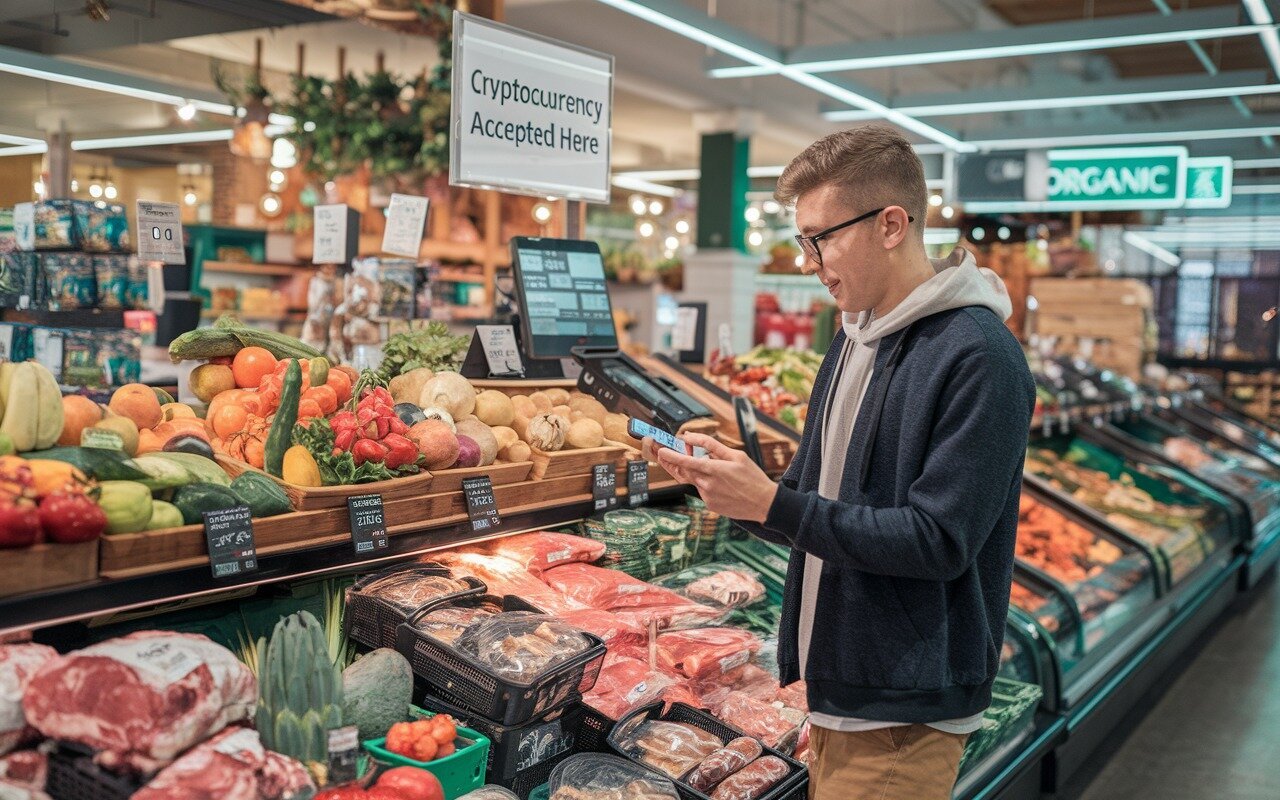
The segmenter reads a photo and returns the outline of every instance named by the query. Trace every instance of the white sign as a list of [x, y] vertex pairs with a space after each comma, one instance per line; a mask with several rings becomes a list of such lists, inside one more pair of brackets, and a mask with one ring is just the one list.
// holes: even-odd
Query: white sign
[[17, 250], [30, 251], [34, 249], [34, 203], [27, 202], [15, 204], [13, 214], [13, 224]]
[[696, 346], [696, 340], [699, 312], [698, 308], [689, 306], [678, 307], [676, 314], [676, 321], [672, 333], [672, 348], [677, 351], [692, 351]]
[[381, 250], [386, 253], [418, 259], [429, 203], [428, 198], [416, 196], [392, 193], [386, 217], [386, 223]]
[[484, 350], [490, 374], [495, 376], [517, 374], [523, 374], [523, 366], [512, 325], [476, 325], [476, 333]]
[[450, 184], [496, 188], [513, 193], [601, 202], [610, 200], [609, 179], [613, 57], [459, 12], [454, 13], [453, 89]]
[[137, 200], [138, 256], [140, 260], [160, 262], [165, 264], [180, 265], [186, 264], [179, 204]]
[[341, 264], [346, 262], [346, 254], [348, 207], [344, 204], [316, 205], [313, 210], [313, 264]]

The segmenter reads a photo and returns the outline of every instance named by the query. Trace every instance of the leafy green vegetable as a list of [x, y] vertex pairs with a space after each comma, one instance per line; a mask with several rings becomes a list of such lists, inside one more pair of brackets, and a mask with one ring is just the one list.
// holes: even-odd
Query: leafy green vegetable
[[334, 433], [328, 419], [313, 418], [308, 425], [300, 424], [296, 425], [293, 432], [293, 443], [306, 447], [315, 459], [324, 485], [352, 485], [390, 479], [418, 473], [420, 468], [413, 464], [408, 464], [394, 470], [387, 468], [384, 463], [369, 461], [357, 466], [351, 453], [345, 450], [334, 455]]
[[421, 367], [427, 367], [435, 371], [446, 370], [457, 370], [465, 356], [471, 337], [466, 335], [453, 336], [443, 322], [431, 321], [425, 327], [391, 335], [383, 346], [383, 359], [378, 371], [381, 378], [386, 381], [407, 371]]

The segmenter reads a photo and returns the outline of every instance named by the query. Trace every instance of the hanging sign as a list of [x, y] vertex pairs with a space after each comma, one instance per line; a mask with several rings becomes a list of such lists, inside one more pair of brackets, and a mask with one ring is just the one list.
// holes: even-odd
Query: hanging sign
[[614, 57], [456, 11], [452, 22], [454, 32], [450, 184], [494, 188], [520, 194], [607, 203], [610, 198], [610, 136]]
[[1229, 157], [1187, 158], [1186, 197], [1184, 208], [1225, 208], [1230, 206], [1232, 202], [1233, 170], [1233, 159]]
[[419, 255], [429, 203], [428, 198], [417, 196], [393, 193], [387, 210], [386, 223], [381, 250], [386, 253], [417, 259]]
[[26, 251], [34, 250], [34, 203], [26, 202], [15, 204], [13, 212], [13, 224], [16, 246], [17, 250]]
[[138, 200], [136, 205], [138, 230], [138, 258], [143, 261], [158, 262], [169, 265], [182, 265], [186, 264], [180, 209], [177, 203], [166, 203]]
[[316, 205], [313, 209], [313, 251], [312, 262], [318, 264], [347, 264], [355, 255], [358, 248], [359, 222], [359, 213], [344, 204]]

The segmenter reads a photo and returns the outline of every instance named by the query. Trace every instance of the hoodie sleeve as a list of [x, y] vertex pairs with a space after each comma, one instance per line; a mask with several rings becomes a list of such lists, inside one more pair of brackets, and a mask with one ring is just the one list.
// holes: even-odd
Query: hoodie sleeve
[[909, 488], [905, 507], [877, 508], [822, 498], [817, 492], [802, 493], [784, 484], [780, 488], [763, 526], [784, 536], [792, 547], [831, 562], [872, 574], [937, 581], [953, 581], [969, 568], [1005, 505], [1008, 491], [1024, 460], [1031, 408], [1026, 381], [1012, 361], [980, 349], [960, 360], [946, 383], [922, 472]]

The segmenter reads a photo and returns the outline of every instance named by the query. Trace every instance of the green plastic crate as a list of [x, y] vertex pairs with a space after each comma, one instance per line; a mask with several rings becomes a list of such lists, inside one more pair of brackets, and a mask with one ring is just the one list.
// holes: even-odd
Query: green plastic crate
[[[387, 737], [364, 741], [362, 748], [376, 761], [393, 766], [412, 766], [431, 772], [441, 783], [446, 800], [453, 800], [484, 785], [488, 755], [491, 744], [489, 739], [477, 731], [459, 726], [457, 730], [460, 739], [470, 740], [473, 744], [457, 749], [453, 755], [427, 762], [421, 762], [387, 751], [384, 746]], [[411, 721], [436, 716], [431, 712], [411, 706], [409, 714]]]

